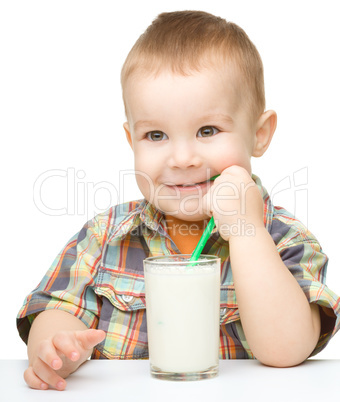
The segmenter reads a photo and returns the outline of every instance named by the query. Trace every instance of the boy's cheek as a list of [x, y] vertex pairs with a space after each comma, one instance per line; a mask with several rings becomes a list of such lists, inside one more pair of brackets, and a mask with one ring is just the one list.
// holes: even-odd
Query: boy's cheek
[[155, 186], [150, 176], [142, 171], [135, 171], [136, 181], [139, 188], [144, 197], [150, 201], [152, 201], [149, 199], [154, 197], [152, 196], [155, 192]]
[[232, 166], [239, 166], [243, 168], [247, 171], [250, 176], [251, 174], [251, 158], [249, 154], [244, 150], [239, 148], [234, 149], [230, 148], [226, 151], [223, 147], [221, 150], [221, 154], [215, 151], [214, 159], [215, 163], [214, 166], [215, 170], [221, 173], [226, 169], [230, 168]]

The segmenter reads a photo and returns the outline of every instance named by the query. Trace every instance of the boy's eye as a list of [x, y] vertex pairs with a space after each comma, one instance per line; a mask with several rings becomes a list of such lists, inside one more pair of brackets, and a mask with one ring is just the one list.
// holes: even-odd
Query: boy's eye
[[166, 134], [164, 132], [158, 131], [151, 131], [146, 134], [146, 138], [152, 141], [161, 141], [168, 138]]
[[218, 133], [219, 131], [218, 129], [212, 126], [205, 126], [201, 128], [200, 128], [197, 134], [199, 138], [200, 137], [209, 137], [214, 135]]

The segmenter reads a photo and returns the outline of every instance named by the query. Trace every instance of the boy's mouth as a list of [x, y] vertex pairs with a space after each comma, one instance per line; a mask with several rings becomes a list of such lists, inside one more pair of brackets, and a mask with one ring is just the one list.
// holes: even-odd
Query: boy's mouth
[[210, 179], [204, 181], [195, 183], [186, 183], [171, 185], [167, 185], [172, 188], [177, 189], [180, 191], [187, 191], [198, 190], [206, 188], [209, 183], [211, 183]]
[[207, 182], [207, 180], [204, 181], [196, 183], [191, 183], [177, 184], [178, 187], [189, 187], [202, 185], [202, 184]]

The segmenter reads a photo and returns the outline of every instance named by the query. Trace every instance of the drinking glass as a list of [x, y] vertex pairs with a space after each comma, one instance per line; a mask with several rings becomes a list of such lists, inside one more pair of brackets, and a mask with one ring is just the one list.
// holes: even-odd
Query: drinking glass
[[196, 262], [189, 262], [191, 255], [182, 254], [147, 258], [144, 261], [147, 325], [150, 364], [151, 376], [158, 378], [172, 380], [196, 380], [218, 376], [219, 360], [219, 329], [220, 295], [220, 258], [202, 254]]

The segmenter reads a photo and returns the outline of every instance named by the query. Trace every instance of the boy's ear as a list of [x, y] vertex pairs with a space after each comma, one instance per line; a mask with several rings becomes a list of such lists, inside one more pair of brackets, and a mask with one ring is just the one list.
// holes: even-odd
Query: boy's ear
[[131, 148], [133, 149], [133, 146], [131, 134], [129, 126], [129, 123], [127, 122], [126, 121], [123, 125], [126, 135], [127, 140]]
[[255, 139], [252, 156], [259, 157], [263, 155], [269, 146], [276, 128], [277, 122], [277, 116], [275, 111], [270, 110], [263, 113], [258, 120], [256, 128], [256, 134]]

